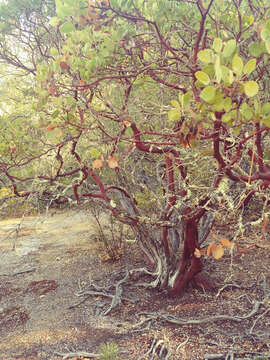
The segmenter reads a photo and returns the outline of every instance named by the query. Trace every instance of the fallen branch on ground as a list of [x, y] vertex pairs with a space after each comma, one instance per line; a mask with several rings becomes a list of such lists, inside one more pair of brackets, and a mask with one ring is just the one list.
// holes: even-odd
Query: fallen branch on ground
[[22, 274], [28, 273], [36, 271], [36, 268], [31, 268], [33, 269], [28, 269], [19, 271], [12, 274], [0, 274], [0, 276], [16, 276]]

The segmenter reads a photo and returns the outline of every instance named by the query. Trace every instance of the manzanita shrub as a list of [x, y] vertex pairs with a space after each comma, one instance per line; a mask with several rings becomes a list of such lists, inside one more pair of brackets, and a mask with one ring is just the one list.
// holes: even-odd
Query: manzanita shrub
[[[202, 249], [218, 214], [234, 213], [243, 232], [245, 227], [242, 213], [254, 196], [261, 205], [257, 223], [267, 221], [269, 214], [270, 154], [270, 101], [269, 97], [270, 7], [268, 0], [193, 0], [95, 0], [55, 0], [55, 3], [24, 1], [25, 9], [19, 11], [15, 1], [1, 6], [1, 25], [4, 29], [1, 40], [2, 48], [17, 34], [29, 34], [29, 48], [18, 41], [16, 46], [22, 49], [15, 58], [0, 50], [1, 57], [5, 62], [30, 75], [32, 92], [27, 94], [33, 103], [28, 119], [16, 125], [0, 120], [6, 132], [1, 158], [2, 174], [17, 196], [27, 196], [35, 191], [50, 196], [57, 201], [64, 201], [71, 192], [78, 203], [93, 198], [122, 222], [129, 225], [147, 260], [147, 267], [139, 270], [152, 278], [143, 285], [167, 290], [170, 295], [180, 294], [191, 280], [207, 288], [211, 285], [199, 274], [203, 267], [202, 254], [221, 258], [225, 248], [232, 248], [231, 242], [225, 238], [209, 245], [207, 251]], [[17, 140], [18, 127], [25, 138], [27, 149]], [[31, 140], [36, 144], [31, 149]]]

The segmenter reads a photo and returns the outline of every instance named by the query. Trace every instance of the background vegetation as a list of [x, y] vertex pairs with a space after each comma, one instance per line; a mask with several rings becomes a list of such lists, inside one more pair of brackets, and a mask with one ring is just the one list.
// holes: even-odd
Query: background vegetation
[[[269, 57], [270, 51], [270, 6], [266, 0], [210, 0], [178, 1], [106, 0], [102, 1], [66, 0], [45, 1], [25, 0], [3, 2], [0, 7], [1, 111], [0, 125], [1, 131], [0, 157], [2, 197], [9, 196], [11, 190], [19, 198], [31, 198], [35, 204], [43, 201], [53, 204], [81, 203], [92, 199], [105, 210], [109, 210], [116, 219], [130, 227], [150, 266], [139, 270], [153, 278], [144, 285], [166, 290], [172, 295], [181, 293], [191, 280], [207, 289], [211, 285], [199, 274], [203, 266], [202, 257], [206, 255], [221, 259], [225, 248], [233, 249], [233, 241], [253, 225], [260, 225], [264, 233], [269, 225], [270, 143]], [[221, 239], [204, 247], [215, 220], [233, 216], [237, 224], [232, 239]], [[256, 218], [251, 220], [244, 217], [255, 197]]]

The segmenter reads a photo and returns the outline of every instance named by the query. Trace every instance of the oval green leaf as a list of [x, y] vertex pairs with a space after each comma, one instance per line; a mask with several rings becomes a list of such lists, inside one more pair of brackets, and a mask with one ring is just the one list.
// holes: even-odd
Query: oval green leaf
[[60, 26], [60, 31], [63, 33], [69, 33], [73, 31], [74, 29], [75, 31], [75, 28], [73, 24], [74, 23], [68, 22], [66, 22]]
[[240, 112], [243, 117], [248, 120], [252, 120], [251, 119], [253, 116], [253, 112], [250, 106], [249, 106], [245, 103], [243, 103], [240, 107]]
[[270, 40], [269, 40], [265, 42], [265, 46], [268, 53], [270, 54]]
[[173, 109], [169, 111], [168, 114], [168, 119], [171, 121], [176, 121], [180, 119], [181, 114], [179, 110], [177, 109]]
[[267, 117], [263, 119], [262, 120], [263, 124], [268, 127], [270, 127], [270, 116]]
[[171, 101], [172, 106], [178, 109], [179, 110], [180, 110], [180, 106], [179, 102], [175, 100], [171, 100], [170, 103]]
[[258, 57], [262, 55], [264, 53], [265, 49], [264, 43], [253, 42], [255, 43], [251, 43], [248, 47], [249, 52], [251, 56]]
[[244, 74], [249, 74], [255, 70], [256, 66], [256, 59], [252, 59], [248, 61], [245, 65], [243, 71]]
[[230, 97], [226, 97], [223, 104], [223, 107], [226, 112], [229, 112], [231, 110], [232, 106], [232, 99]]
[[246, 96], [251, 97], [255, 96], [255, 94], [256, 96], [259, 90], [259, 87], [257, 83], [258, 82], [252, 81], [248, 81], [244, 83], [244, 91], [246, 95]]
[[241, 58], [241, 57], [238, 56], [238, 54], [235, 54], [234, 58], [233, 56], [232, 64], [232, 68], [234, 72], [238, 75], [241, 75], [242, 74], [243, 66], [243, 62]]
[[219, 38], [215, 38], [213, 44], [213, 46], [212, 46], [214, 50], [218, 53], [221, 52], [222, 47], [223, 43], [221, 39]]
[[195, 74], [195, 76], [202, 84], [207, 85], [210, 83], [210, 79], [208, 75], [209, 74], [204, 73], [206, 72], [201, 71], [197, 71]]
[[270, 21], [268, 21], [264, 26], [261, 33], [261, 38], [265, 41], [270, 41]]
[[268, 115], [270, 112], [270, 102], [266, 102], [268, 103], [264, 103], [262, 107], [262, 111], [263, 115]]
[[234, 52], [236, 48], [236, 43], [235, 39], [232, 39], [230, 40], [225, 44], [224, 49], [222, 53], [223, 56], [227, 58], [228, 57], [232, 56], [232, 55]]
[[215, 75], [217, 83], [221, 83], [220, 82], [222, 78], [222, 73], [220, 61], [220, 56], [217, 56], [215, 62]]
[[206, 64], [208, 64], [212, 62], [213, 57], [213, 53], [211, 49], [205, 49], [198, 52], [198, 57], [200, 61]]
[[201, 91], [200, 96], [205, 102], [209, 103], [215, 98], [216, 90], [213, 86], [208, 86], [206, 87]]

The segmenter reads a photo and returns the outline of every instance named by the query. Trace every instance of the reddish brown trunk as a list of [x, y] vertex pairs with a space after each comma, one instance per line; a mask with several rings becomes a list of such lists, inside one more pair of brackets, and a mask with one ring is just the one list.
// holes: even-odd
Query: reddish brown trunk
[[196, 220], [188, 220], [186, 224], [185, 235], [185, 241], [184, 245], [182, 261], [181, 263], [179, 272], [175, 280], [173, 288], [169, 290], [169, 295], [173, 296], [182, 293], [187, 285], [195, 276], [197, 274], [201, 271], [203, 266], [201, 259], [194, 256], [194, 252], [196, 248], [199, 248], [198, 239], [198, 235], [197, 224]]

